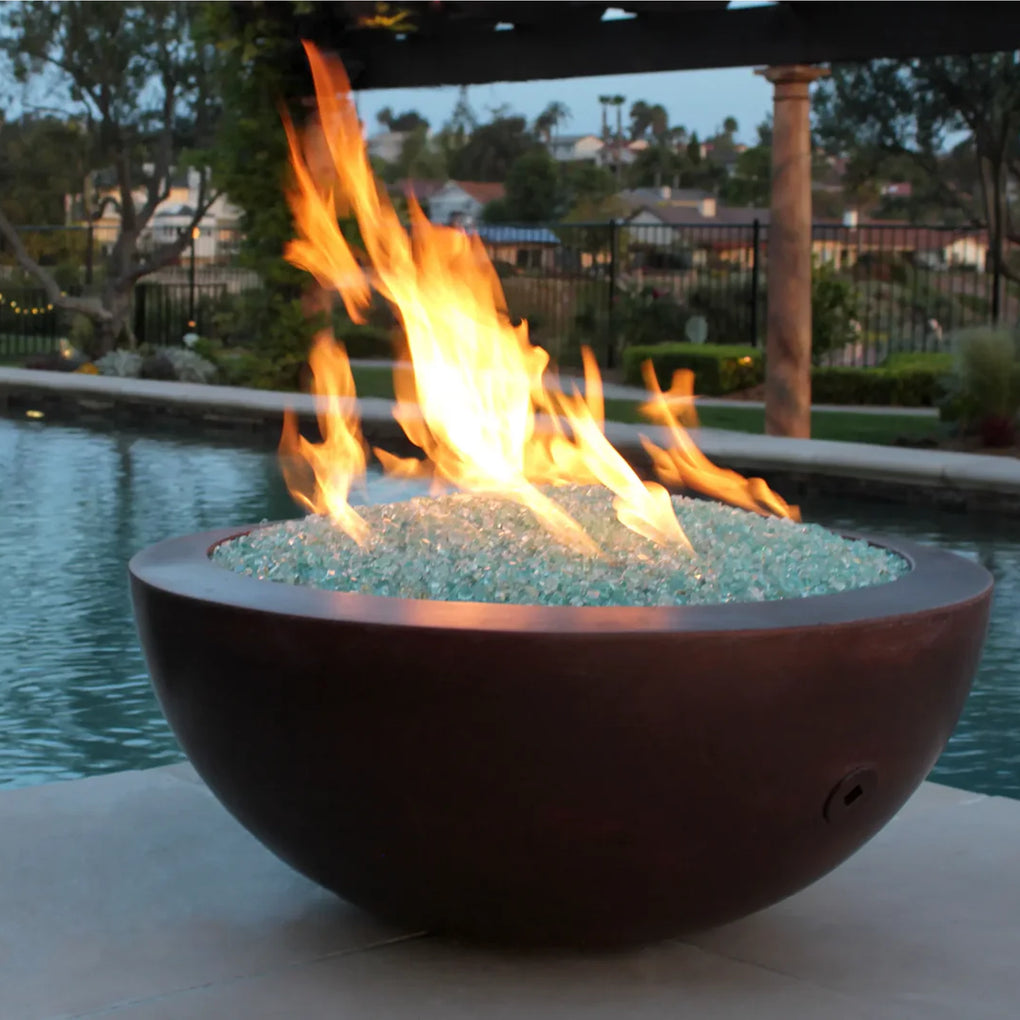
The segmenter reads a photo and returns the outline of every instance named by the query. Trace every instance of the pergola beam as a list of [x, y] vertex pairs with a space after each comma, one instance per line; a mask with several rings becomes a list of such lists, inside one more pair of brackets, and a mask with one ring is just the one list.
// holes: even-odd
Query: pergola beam
[[[492, 18], [496, 11], [512, 22], [515, 4], [443, 5], [439, 8], [466, 8], [460, 18], [436, 16], [420, 11], [420, 27], [403, 35], [374, 29], [351, 30], [350, 11], [337, 4], [334, 23], [316, 25], [313, 37], [333, 43], [344, 57], [357, 89], [452, 85], [732, 66], [804, 64], [864, 60], [880, 57], [906, 58], [1020, 48], [1020, 4], [799, 2], [730, 10], [719, 6], [635, 5], [641, 12], [629, 20], [599, 21], [599, 6], [543, 3], [548, 15], [524, 20], [512, 30], [495, 31]], [[475, 21], [478, 7], [489, 7], [490, 16]], [[421, 5], [408, 4], [412, 25]]]

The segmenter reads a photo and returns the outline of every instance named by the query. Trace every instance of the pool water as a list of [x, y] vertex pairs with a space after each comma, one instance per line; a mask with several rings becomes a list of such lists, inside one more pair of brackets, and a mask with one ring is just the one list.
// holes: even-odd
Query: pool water
[[[301, 516], [282, 483], [274, 454], [210, 442], [0, 419], [0, 787], [20, 786], [169, 763], [182, 757], [151, 692], [133, 621], [126, 574], [126, 563], [135, 552], [164, 538], [228, 525]], [[907, 538], [946, 548], [983, 563], [997, 579], [992, 618], [982, 663], [962, 719], [931, 778], [970, 790], [1020, 797], [1020, 522], [878, 503], [817, 500], [802, 506], [805, 519], [841, 528]], [[407, 492], [399, 484], [378, 480], [370, 484], [370, 499], [394, 499]]]

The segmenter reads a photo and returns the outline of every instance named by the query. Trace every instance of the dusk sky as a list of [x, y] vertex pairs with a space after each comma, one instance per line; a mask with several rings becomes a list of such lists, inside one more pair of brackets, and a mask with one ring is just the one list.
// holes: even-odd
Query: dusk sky
[[[748, 67], [713, 70], [668, 72], [470, 86], [467, 96], [479, 120], [489, 120], [489, 111], [503, 104], [531, 121], [554, 99], [565, 103], [573, 115], [570, 121], [560, 128], [561, 133], [576, 134], [600, 131], [601, 116], [598, 95], [617, 94], [625, 96], [624, 122], [631, 103], [643, 99], [650, 103], [662, 103], [670, 114], [670, 123], [695, 131], [703, 138], [715, 132], [729, 114], [739, 121], [739, 140], [751, 143], [756, 139], [755, 128], [771, 110], [772, 87]], [[359, 111], [370, 135], [381, 130], [374, 116], [387, 105], [397, 113], [414, 108], [429, 121], [433, 129], [439, 129], [451, 115], [459, 90], [453, 86], [440, 88], [367, 91], [358, 94]]]

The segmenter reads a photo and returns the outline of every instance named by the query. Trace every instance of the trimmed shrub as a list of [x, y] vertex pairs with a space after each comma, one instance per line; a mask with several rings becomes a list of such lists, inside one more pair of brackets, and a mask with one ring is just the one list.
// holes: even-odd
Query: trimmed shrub
[[812, 402], [818, 404], [877, 405], [915, 407], [934, 407], [944, 392], [945, 371], [937, 367], [908, 367], [857, 368], [847, 367], [815, 367], [812, 371]]
[[623, 354], [625, 381], [633, 385], [643, 385], [641, 367], [644, 361], [651, 360], [660, 386], [664, 389], [669, 387], [675, 369], [689, 369], [695, 374], [695, 392], [700, 395], [717, 396], [752, 387], [764, 380], [764, 365], [761, 350], [749, 346], [678, 343], [666, 343], [654, 345], [628, 347]]

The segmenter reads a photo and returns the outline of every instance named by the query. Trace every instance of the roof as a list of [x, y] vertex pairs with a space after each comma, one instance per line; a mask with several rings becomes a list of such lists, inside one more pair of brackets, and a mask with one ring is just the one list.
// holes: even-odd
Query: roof
[[[241, 23], [267, 17], [279, 19], [294, 40], [310, 39], [339, 53], [358, 89], [454, 85], [705, 68], [814, 63], [988, 52], [1020, 48], [1020, 4], [918, 3], [889, 0], [881, 4], [786, 2], [732, 6], [724, 0], [652, 0], [487, 2], [406, 0], [398, 6], [361, 2], [295, 5], [236, 2], [231, 5]], [[621, 9], [633, 17], [602, 19], [610, 8]]]
[[445, 182], [441, 180], [434, 180], [410, 178], [402, 178], [393, 183], [390, 190], [405, 196], [410, 192], [419, 203], [426, 201], [444, 187]]
[[562, 242], [553, 231], [544, 227], [535, 227], [482, 224], [476, 227], [476, 232], [482, 241], [491, 244], [529, 244], [558, 245]]
[[505, 197], [505, 188], [502, 183], [492, 182], [481, 182], [452, 180], [446, 183], [455, 185], [482, 205]]
[[665, 187], [646, 187], [624, 190], [618, 194], [618, 198], [626, 204], [636, 207], [666, 207], [673, 202], [679, 205], [696, 205], [705, 199], [714, 197], [711, 192], [700, 189], [684, 189]]
[[[751, 226], [756, 219], [762, 225], [767, 225], [770, 221], [770, 209], [723, 206], [717, 202], [714, 216], [703, 215], [699, 206], [664, 203], [642, 205], [632, 211], [630, 219], [644, 211], [649, 212], [665, 224], [675, 226]], [[710, 198], [714, 197], [705, 193], [705, 197]]]

